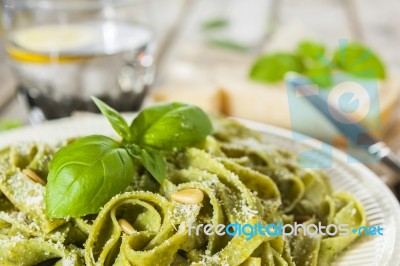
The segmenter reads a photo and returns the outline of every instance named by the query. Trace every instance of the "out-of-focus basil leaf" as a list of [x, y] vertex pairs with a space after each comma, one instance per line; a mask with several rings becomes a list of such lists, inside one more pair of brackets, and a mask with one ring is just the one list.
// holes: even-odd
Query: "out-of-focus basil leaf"
[[293, 54], [287, 53], [274, 53], [276, 54], [265, 55], [256, 60], [251, 69], [249, 75], [252, 80], [268, 83], [276, 82], [283, 80], [285, 74], [290, 71], [302, 73], [304, 69], [303, 63], [299, 57]]
[[311, 41], [303, 41], [298, 44], [296, 52], [300, 57], [307, 59], [307, 58], [314, 59], [320, 59], [325, 53], [325, 48], [323, 44]]
[[308, 77], [311, 81], [315, 83], [322, 89], [330, 89], [333, 84], [332, 72], [332, 68], [324, 63], [318, 60], [311, 60], [311, 62], [309, 62], [309, 67], [305, 70], [304, 75]]
[[363, 78], [371, 78], [384, 79], [386, 76], [386, 72], [385, 67], [380, 58], [370, 49], [361, 44], [357, 43], [344, 43], [335, 51], [333, 57], [333, 61], [338, 68], [355, 76]]
[[0, 131], [3, 131], [12, 129], [17, 128], [22, 126], [22, 122], [20, 120], [12, 119], [0, 119]]
[[222, 18], [217, 18], [208, 20], [202, 23], [201, 27], [203, 31], [215, 30], [217, 29], [226, 28], [229, 24], [229, 20], [225, 18], [221, 17]]

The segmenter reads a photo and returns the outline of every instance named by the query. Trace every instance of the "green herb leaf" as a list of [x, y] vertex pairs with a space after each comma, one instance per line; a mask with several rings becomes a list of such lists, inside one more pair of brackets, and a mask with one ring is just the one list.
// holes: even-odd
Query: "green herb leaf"
[[239, 43], [239, 42], [234, 40], [221, 38], [208, 38], [207, 40], [207, 44], [211, 46], [213, 46], [226, 49], [234, 50], [240, 52], [244, 52], [250, 50], [250, 46], [247, 45], [243, 43]]
[[106, 117], [114, 129], [123, 139], [127, 141], [131, 141], [131, 136], [129, 127], [125, 119], [114, 109], [106, 104], [102, 101], [95, 97], [92, 97], [92, 99], [105, 117]]
[[368, 48], [360, 44], [356, 43], [346, 43], [342, 45], [334, 52], [333, 61], [339, 68], [355, 76], [363, 78], [373, 78], [384, 79], [386, 75], [386, 71], [384, 65], [379, 57], [373, 52]]
[[205, 139], [207, 135], [211, 134], [213, 129], [211, 122], [206, 114], [199, 108], [195, 106], [178, 103], [168, 103], [149, 107], [141, 112], [132, 123], [130, 127], [133, 141], [140, 146], [164, 150], [181, 149], [188, 146], [191, 146]]
[[165, 160], [158, 152], [150, 150], [151, 149], [142, 149], [140, 155], [138, 159], [141, 163], [150, 173], [161, 185], [165, 179], [167, 168]]
[[320, 89], [329, 89], [332, 87], [333, 83], [333, 81], [332, 76], [330, 72], [326, 72], [330, 70], [328, 70], [323, 68], [311, 68], [313, 69], [308, 69], [304, 76], [306, 76], [313, 82], [318, 85]]
[[315, 83], [322, 89], [329, 89], [332, 87], [333, 83], [332, 72], [332, 68], [331, 66], [324, 63], [319, 60], [314, 60], [310, 59], [308, 64], [308, 68], [305, 70], [304, 75], [308, 77], [311, 81]]
[[134, 167], [132, 159], [124, 148], [120, 148], [120, 144], [109, 138], [104, 136], [93, 135], [78, 140], [61, 149], [56, 153], [49, 166], [48, 183], [46, 187], [46, 206], [48, 217], [68, 217], [66, 216], [79, 217], [88, 214], [97, 213], [101, 207], [115, 195], [124, 191], [132, 179], [134, 171]]
[[276, 53], [269, 55], [265, 55], [259, 58], [253, 65], [250, 71], [249, 75], [251, 79], [258, 81], [269, 83], [275, 82], [283, 80], [284, 76], [287, 72], [292, 71], [302, 73], [304, 69], [304, 65], [298, 56], [288, 53]]
[[126, 148], [131, 156], [139, 161], [148, 172], [156, 179], [158, 183], [162, 184], [165, 178], [167, 169], [166, 163], [164, 158], [156, 151], [149, 149], [143, 149], [133, 144]]
[[298, 44], [296, 52], [299, 56], [305, 59], [309, 58], [312, 59], [319, 59], [323, 56], [325, 52], [325, 48], [323, 44], [311, 41], [303, 41]]
[[20, 120], [12, 119], [0, 119], [0, 131], [3, 131], [12, 129], [17, 128], [22, 126], [22, 122]]
[[209, 30], [213, 30], [217, 29], [226, 28], [229, 24], [229, 20], [221, 17], [222, 18], [217, 18], [205, 21], [201, 26], [202, 30], [206, 31]]
[[89, 214], [97, 213], [101, 207], [115, 195], [124, 191], [132, 180], [135, 172], [135, 161], [139, 161], [160, 184], [164, 181], [167, 169], [166, 163], [162, 155], [155, 149], [178, 149], [195, 144], [203, 139], [212, 132], [212, 125], [207, 115], [199, 107], [177, 103], [165, 104], [148, 108], [142, 111], [132, 123], [130, 127], [118, 112], [97, 99], [93, 98], [102, 112], [109, 120], [117, 132], [123, 137], [123, 141], [119, 143], [105, 136], [93, 135], [78, 140], [61, 149], [56, 153], [49, 166], [48, 183], [46, 187], [46, 209], [49, 217], [78, 217]]

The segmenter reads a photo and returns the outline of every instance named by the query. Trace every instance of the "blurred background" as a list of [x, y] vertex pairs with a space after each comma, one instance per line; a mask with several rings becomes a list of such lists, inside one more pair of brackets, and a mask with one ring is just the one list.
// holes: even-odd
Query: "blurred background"
[[[196, 104], [210, 112], [250, 119], [292, 129], [343, 147], [339, 134], [315, 110], [305, 106], [301, 127], [293, 128], [284, 77], [288, 73], [316, 70], [328, 75], [339, 70], [330, 67], [332, 56], [342, 43], [357, 43], [373, 54], [372, 65], [385, 70], [374, 78], [378, 92], [376, 99], [380, 110], [363, 122], [366, 127], [384, 139], [395, 151], [400, 152], [400, 109], [398, 100], [400, 91], [400, 3], [395, 0], [374, 1], [370, 0], [181, 0], [121, 0], [107, 1], [85, 0], [56, 1], [2, 0], [0, 39], [0, 129], [4, 130], [27, 124], [40, 124], [47, 120], [75, 115], [96, 110], [90, 103], [90, 95], [96, 95], [121, 111], [136, 111], [143, 106], [164, 101], [181, 101]], [[279, 76], [257, 75], [266, 58], [279, 60], [261, 68], [266, 71], [270, 65], [277, 66], [271, 71]], [[374, 169], [389, 183], [393, 174], [382, 167], [373, 164]], [[310, 62], [326, 59], [321, 67], [310, 67]], [[312, 61], [303, 55], [318, 49]]]

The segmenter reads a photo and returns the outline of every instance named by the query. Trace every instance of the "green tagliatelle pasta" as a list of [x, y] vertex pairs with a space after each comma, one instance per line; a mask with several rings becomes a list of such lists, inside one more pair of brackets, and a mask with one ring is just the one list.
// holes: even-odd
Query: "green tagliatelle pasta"
[[[194, 265], [220, 266], [235, 265], [329, 265], [339, 253], [347, 247], [357, 238], [358, 234], [306, 235], [301, 228], [298, 235], [255, 235], [250, 239], [245, 235], [221, 235], [189, 232], [189, 225], [212, 224], [214, 228], [221, 224], [289, 224], [300, 223], [305, 226], [320, 223], [325, 226], [329, 224], [348, 224], [350, 228], [357, 228], [367, 223], [363, 206], [348, 192], [334, 193], [327, 178], [322, 172], [300, 168], [292, 154], [262, 143], [258, 134], [229, 120], [219, 119], [215, 122], [215, 133], [198, 146], [164, 154], [168, 167], [167, 177], [161, 186], [150, 178], [146, 170], [138, 168], [132, 181], [127, 190], [111, 199], [97, 215], [65, 219], [51, 219], [46, 216], [44, 200], [45, 186], [36, 180], [32, 173], [45, 182], [47, 175], [47, 166], [57, 148], [41, 144], [27, 143], [15, 145], [0, 152], [0, 265], [133, 265], [137, 266]], [[203, 193], [204, 199], [198, 204], [186, 204], [171, 199], [174, 193], [188, 189], [197, 189]], [[121, 221], [130, 225], [128, 232]]]

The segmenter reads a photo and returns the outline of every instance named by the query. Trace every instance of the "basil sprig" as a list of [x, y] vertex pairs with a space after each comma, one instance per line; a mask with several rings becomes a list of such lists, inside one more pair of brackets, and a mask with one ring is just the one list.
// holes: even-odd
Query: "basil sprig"
[[334, 74], [338, 72], [342, 72], [358, 78], [369, 79], [384, 79], [386, 75], [385, 67], [381, 59], [370, 49], [362, 44], [349, 42], [342, 42], [339, 47], [330, 55], [324, 45], [310, 41], [301, 41], [294, 52], [280, 52], [263, 55], [255, 60], [249, 72], [250, 79], [265, 83], [272, 83], [282, 81], [286, 73], [290, 71], [296, 72], [304, 75], [323, 89], [329, 89], [333, 87], [334, 83]]
[[70, 217], [78, 217], [99, 212], [100, 208], [115, 195], [124, 191], [131, 182], [138, 165], [142, 165], [160, 184], [164, 181], [167, 169], [165, 160], [160, 153], [160, 150], [169, 151], [182, 149], [195, 144], [205, 139], [207, 135], [212, 133], [212, 125], [207, 115], [199, 107], [180, 103], [170, 103], [153, 106], [143, 110], [129, 125], [121, 115], [115, 110], [96, 98], [92, 98], [96, 104], [115, 130], [123, 139], [119, 142], [108, 137], [100, 135], [95, 135], [84, 137], [58, 150], [50, 163], [46, 189], [46, 208], [48, 216], [53, 218]]

